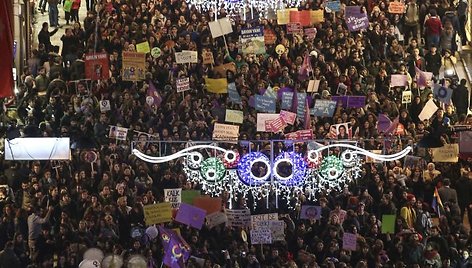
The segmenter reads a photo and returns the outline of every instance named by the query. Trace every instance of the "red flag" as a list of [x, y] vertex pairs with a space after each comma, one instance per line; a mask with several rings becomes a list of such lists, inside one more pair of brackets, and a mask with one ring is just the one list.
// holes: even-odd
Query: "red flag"
[[12, 67], [13, 69], [13, 10], [12, 1], [7, 0], [5, 1], [1, 1], [0, 6], [0, 51], [2, 51], [2, 62], [0, 65], [0, 81], [3, 81], [0, 85], [0, 98], [8, 97], [13, 96], [13, 92], [14, 84]]

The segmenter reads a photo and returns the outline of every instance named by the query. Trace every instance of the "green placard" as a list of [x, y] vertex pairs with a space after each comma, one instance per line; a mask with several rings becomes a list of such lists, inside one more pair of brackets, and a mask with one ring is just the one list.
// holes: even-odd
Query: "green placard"
[[184, 203], [193, 205], [193, 200], [197, 197], [201, 195], [200, 190], [183, 190], [181, 196], [181, 202]]
[[382, 215], [382, 221], [381, 232], [385, 234], [388, 233], [390, 234], [394, 234], [395, 231], [395, 227], [396, 215]]

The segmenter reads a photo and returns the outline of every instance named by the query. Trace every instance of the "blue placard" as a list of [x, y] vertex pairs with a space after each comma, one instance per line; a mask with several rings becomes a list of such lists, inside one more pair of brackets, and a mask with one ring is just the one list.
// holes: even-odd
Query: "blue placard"
[[293, 97], [294, 93], [292, 92], [283, 92], [282, 97], [281, 109], [287, 110], [291, 110], [292, 108]]
[[341, 8], [340, 1], [330, 1], [326, 2], [326, 7], [329, 9], [333, 12], [339, 12]]
[[242, 104], [242, 101], [240, 96], [236, 88], [236, 87], [235, 83], [229, 83], [228, 86], [228, 94], [231, 102], [238, 104]]
[[315, 102], [314, 108], [311, 110], [311, 114], [315, 116], [323, 116], [332, 117], [336, 109], [337, 103], [336, 101], [324, 100], [317, 99]]
[[256, 95], [255, 100], [255, 106], [256, 110], [269, 113], [275, 113], [276, 111], [276, 99], [274, 98], [269, 97], [260, 95]]

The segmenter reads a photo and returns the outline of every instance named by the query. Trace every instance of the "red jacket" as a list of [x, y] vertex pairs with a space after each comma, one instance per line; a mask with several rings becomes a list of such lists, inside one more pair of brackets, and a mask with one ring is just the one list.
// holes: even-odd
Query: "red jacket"
[[425, 23], [426, 35], [439, 35], [441, 34], [442, 26], [441, 20], [437, 17], [435, 16], [436, 17], [431, 17], [428, 19], [427, 19]]

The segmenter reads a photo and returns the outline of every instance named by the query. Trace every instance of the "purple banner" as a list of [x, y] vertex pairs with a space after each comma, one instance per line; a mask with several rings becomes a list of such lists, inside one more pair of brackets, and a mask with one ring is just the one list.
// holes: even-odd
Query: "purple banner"
[[206, 211], [197, 207], [185, 203], [181, 203], [181, 204], [175, 219], [178, 222], [182, 223], [200, 230], [202, 228], [206, 214]]
[[340, 103], [342, 103], [342, 107], [345, 108], [347, 107], [348, 100], [348, 96], [333, 96], [332, 95], [331, 100], [335, 101], [339, 104]]
[[359, 31], [363, 29], [367, 29], [369, 26], [369, 22], [368, 17], [366, 12], [361, 12], [361, 7], [359, 6], [346, 6], [345, 9], [345, 21], [348, 27], [349, 31], [353, 32], [355, 31]]
[[347, 106], [349, 108], [361, 108], [365, 106], [365, 101], [366, 97], [364, 96], [350, 96], [348, 97]]

